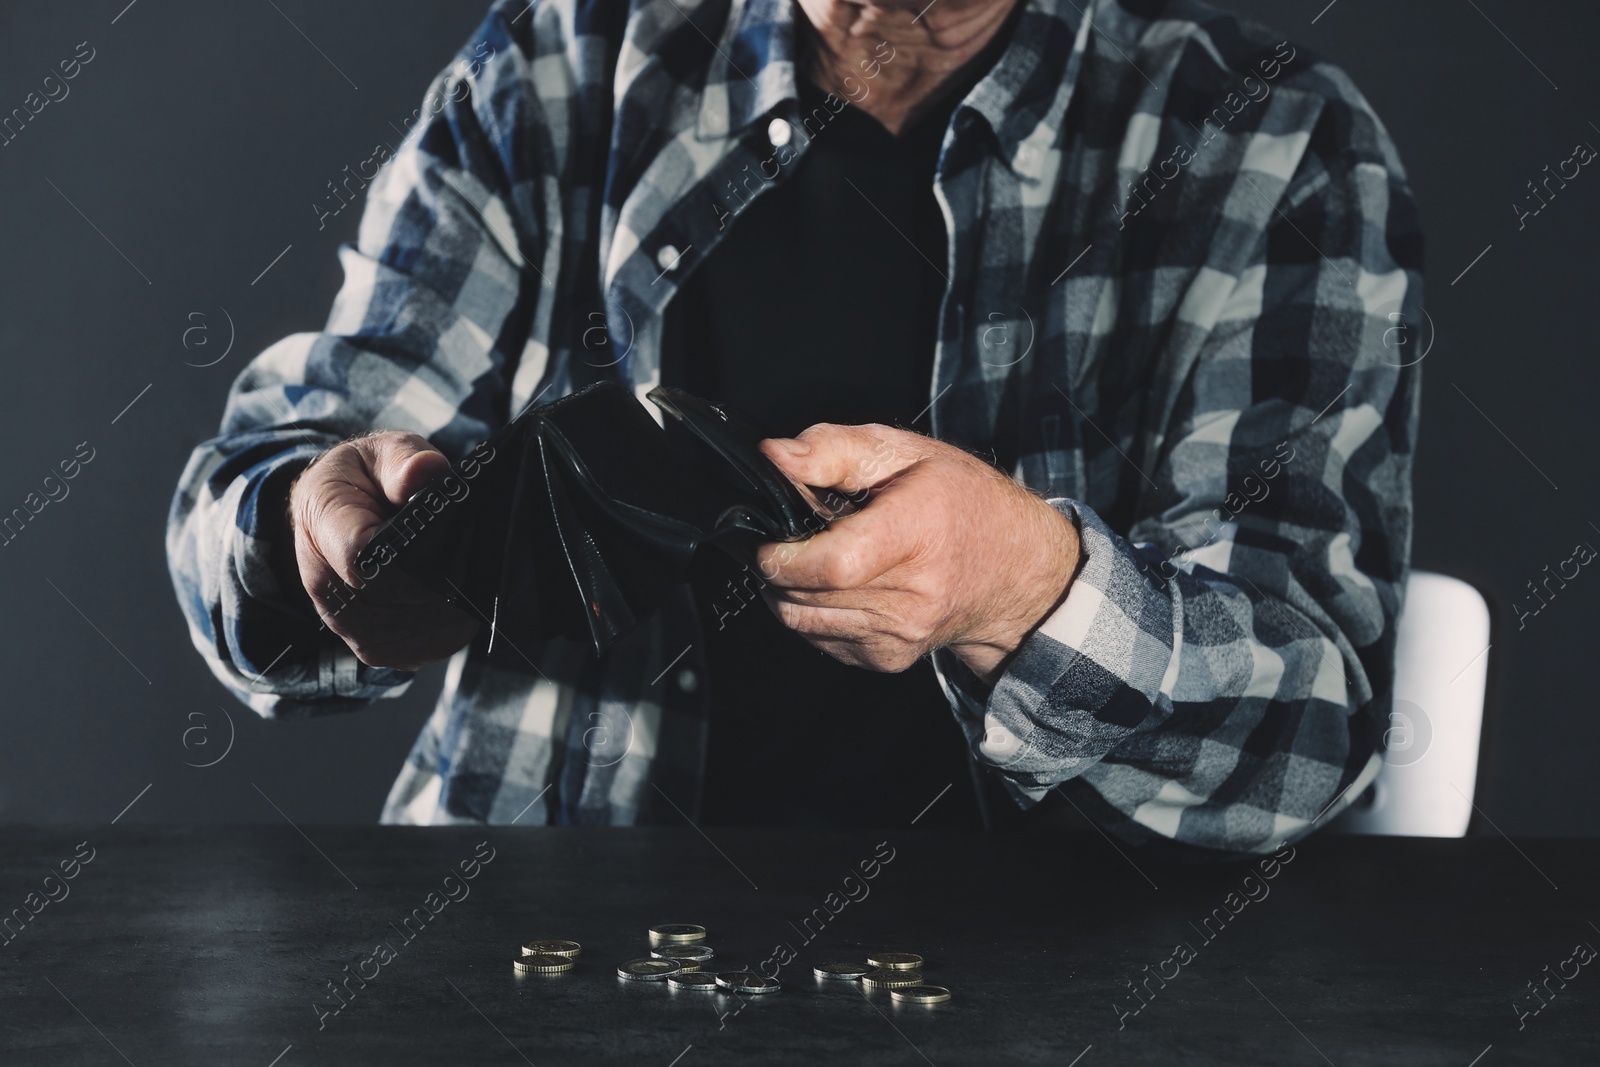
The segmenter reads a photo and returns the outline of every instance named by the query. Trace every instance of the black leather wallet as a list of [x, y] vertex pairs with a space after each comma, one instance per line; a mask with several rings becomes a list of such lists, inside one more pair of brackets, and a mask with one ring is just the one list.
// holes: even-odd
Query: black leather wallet
[[397, 567], [483, 620], [490, 630], [490, 652], [498, 635], [589, 639], [598, 654], [660, 606], [672, 588], [685, 580], [694, 553], [710, 543], [736, 552], [760, 542], [804, 540], [852, 508], [842, 494], [796, 485], [758, 449], [759, 429], [737, 413], [674, 388], [655, 388], [648, 398], [688, 433], [668, 435], [625, 388], [607, 380], [523, 413], [406, 503], [377, 532], [356, 560], [363, 581], [377, 580], [386, 568]]

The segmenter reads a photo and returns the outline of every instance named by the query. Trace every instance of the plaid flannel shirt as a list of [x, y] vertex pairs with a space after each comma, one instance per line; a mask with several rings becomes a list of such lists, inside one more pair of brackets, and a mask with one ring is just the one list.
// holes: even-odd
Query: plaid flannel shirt
[[[1303, 834], [1375, 775], [1392, 684], [1395, 625], [1408, 561], [1419, 370], [1396, 356], [1395, 323], [1420, 321], [1421, 238], [1405, 174], [1382, 124], [1343, 72], [1259, 26], [1186, 0], [1023, 0], [1025, 6], [1003, 57], [958, 106], [945, 135], [936, 184], [949, 238], [931, 404], [935, 436], [984, 455], [1050, 501], [1080, 529], [1084, 562], [1068, 593], [989, 687], [941, 651], [934, 664], [975, 758], [1027, 805], [1059, 785], [1125, 840], [1261, 851]], [[233, 385], [219, 435], [195, 449], [175, 496], [167, 538], [172, 575], [196, 645], [220, 680], [264, 716], [347, 710], [405, 689], [409, 674], [361, 665], [341, 642], [289, 607], [272, 571], [262, 507], [311, 456], [351, 434], [380, 427], [420, 432], [454, 461], [534, 398], [552, 399], [599, 375], [617, 375], [641, 394], [658, 381], [661, 314], [685, 275], [714, 250], [741, 203], [786, 177], [827, 118], [797, 110], [793, 10], [786, 0], [502, 0], [431, 89], [419, 123], [371, 183], [356, 245], [340, 249], [346, 279], [322, 332], [291, 335], [256, 357]], [[519, 649], [526, 671], [485, 664], [482, 637], [451, 659], [443, 692], [384, 806], [387, 823], [632, 823], [693, 817], [703, 762], [707, 686], [687, 589], [603, 659], [561, 639]]]

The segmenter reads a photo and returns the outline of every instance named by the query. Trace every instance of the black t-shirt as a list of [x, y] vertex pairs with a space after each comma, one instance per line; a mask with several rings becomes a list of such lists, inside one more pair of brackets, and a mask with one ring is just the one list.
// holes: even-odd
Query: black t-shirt
[[[809, 148], [776, 184], [732, 214], [729, 234], [683, 284], [665, 314], [662, 380], [744, 411], [773, 436], [792, 436], [816, 422], [876, 422], [926, 430], [938, 315], [946, 284], [946, 231], [932, 185], [949, 116], [996, 55], [992, 47], [914, 124], [896, 136], [854, 105], [833, 113], [821, 90], [800, 79], [801, 116], [831, 116], [824, 126], [812, 121]], [[828, 825], [905, 825], [949, 786], [917, 826], [975, 827], [981, 824], [964, 739], [926, 658], [898, 675], [845, 666], [785, 628], [759, 599], [760, 574], [717, 551], [697, 562], [691, 581], [706, 641], [711, 715], [701, 818], [705, 824]]]

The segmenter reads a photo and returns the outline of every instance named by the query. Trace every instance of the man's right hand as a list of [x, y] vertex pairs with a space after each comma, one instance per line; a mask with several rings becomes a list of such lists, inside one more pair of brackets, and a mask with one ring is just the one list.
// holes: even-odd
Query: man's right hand
[[474, 637], [479, 625], [476, 619], [393, 567], [369, 582], [361, 579], [355, 559], [381, 524], [412, 496], [451, 468], [447, 458], [418, 434], [386, 430], [343, 443], [317, 458], [295, 481], [289, 494], [288, 511], [299, 578], [323, 622], [367, 665], [409, 670], [450, 656]]

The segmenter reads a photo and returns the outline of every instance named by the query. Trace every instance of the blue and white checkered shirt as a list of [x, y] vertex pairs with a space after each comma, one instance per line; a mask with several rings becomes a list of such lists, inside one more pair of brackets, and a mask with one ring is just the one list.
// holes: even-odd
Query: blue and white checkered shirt
[[[1406, 177], [1384, 128], [1344, 73], [1265, 29], [1188, 0], [1019, 0], [1025, 5], [1005, 54], [956, 109], [945, 136], [936, 185], [949, 233], [931, 404], [935, 435], [991, 458], [1078, 524], [1085, 560], [1064, 601], [1027, 640], [991, 689], [942, 651], [934, 662], [977, 762], [998, 772], [1023, 804], [1060, 785], [1124, 839], [1251, 852], [1297, 837], [1374, 773], [1392, 689], [1395, 626], [1408, 559], [1419, 374], [1395, 342], [1396, 323], [1421, 320], [1421, 237]], [[455, 461], [533, 398], [555, 399], [585, 377], [614, 373], [642, 394], [657, 383], [662, 312], [685, 276], [715, 249], [742, 202], [789, 174], [826, 117], [801, 114], [796, 98], [794, 8], [784, 0], [503, 0], [428, 93], [420, 122], [371, 184], [356, 246], [340, 250], [346, 277], [323, 332], [292, 335], [259, 354], [233, 385], [219, 435], [196, 448], [176, 492], [167, 540], [171, 571], [195, 643], [219, 678], [263, 716], [343, 711], [404, 690], [409, 674], [361, 665], [340, 641], [291, 608], [272, 570], [262, 506], [309, 457], [352, 434], [376, 428], [419, 432]], [[519, 648], [526, 671], [486, 664], [482, 638], [452, 658], [441, 698], [386, 801], [387, 823], [634, 823], [694, 816], [707, 723], [699, 637], [687, 589], [602, 660], [564, 640]]]

